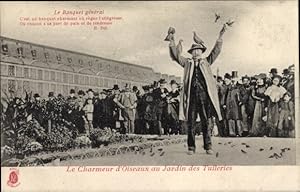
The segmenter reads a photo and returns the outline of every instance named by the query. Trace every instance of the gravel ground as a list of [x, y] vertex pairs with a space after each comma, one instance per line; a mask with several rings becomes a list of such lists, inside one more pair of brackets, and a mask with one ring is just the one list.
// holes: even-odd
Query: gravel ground
[[[202, 138], [200, 135], [197, 139], [197, 150], [195, 154], [191, 155], [187, 155], [187, 147], [185, 143], [166, 146], [160, 149], [160, 147], [153, 148], [151, 153], [149, 148], [143, 152], [136, 154], [134, 152], [113, 156], [108, 156], [90, 159], [64, 161], [60, 162], [60, 166], [106, 166], [129, 165], [143, 165], [152, 166], [175, 165], [295, 165], [296, 163], [297, 156], [300, 157], [299, 150], [297, 155], [296, 149], [296, 145], [299, 146], [299, 142], [295, 139], [285, 138], [222, 138], [216, 137], [212, 138], [214, 154], [212, 155], [207, 155], [203, 149]], [[270, 156], [274, 156], [274, 152], [280, 156], [276, 157], [270, 158]], [[285, 148], [284, 152], [280, 155], [282, 148]]]

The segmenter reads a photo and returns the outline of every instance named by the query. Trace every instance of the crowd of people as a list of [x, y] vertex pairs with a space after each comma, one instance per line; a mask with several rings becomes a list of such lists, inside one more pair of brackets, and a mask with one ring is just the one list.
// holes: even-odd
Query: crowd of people
[[[48, 99], [42, 99], [38, 93], [34, 94], [26, 108], [28, 114], [30, 119], [34, 118], [46, 129], [51, 130], [51, 121], [58, 117], [64, 121], [68, 122], [73, 125], [77, 129], [79, 133], [89, 135], [93, 129], [100, 129], [109, 128], [114, 129], [124, 134], [155, 134], [159, 135], [168, 134], [180, 134], [185, 133], [185, 122], [180, 121], [179, 116], [179, 105], [181, 97], [181, 91], [180, 84], [174, 80], [167, 82], [163, 78], [158, 81], [150, 85], [143, 86], [140, 90], [135, 86], [126, 85], [124, 88], [120, 89], [118, 85], [114, 85], [112, 89], [104, 89], [98, 93], [89, 88], [86, 92], [80, 89], [77, 93], [74, 89], [71, 89], [68, 96], [64, 96], [60, 94], [57, 95], [53, 92], [49, 92]], [[263, 73], [252, 77], [244, 76], [240, 79], [237, 78], [237, 72], [227, 73], [223, 77], [215, 76], [217, 82], [219, 99], [223, 120], [219, 121], [216, 114], [213, 119], [214, 129], [212, 132], [215, 136], [228, 137], [240, 137], [244, 136], [267, 137], [295, 137], [294, 94], [294, 65], [284, 70], [282, 76], [278, 74], [277, 69], [271, 69], [269, 77]], [[12, 117], [25, 100], [22, 98], [15, 98], [8, 104], [5, 114]], [[197, 133], [201, 134], [201, 122]], [[201, 117], [197, 117], [197, 122], [201, 121]]]

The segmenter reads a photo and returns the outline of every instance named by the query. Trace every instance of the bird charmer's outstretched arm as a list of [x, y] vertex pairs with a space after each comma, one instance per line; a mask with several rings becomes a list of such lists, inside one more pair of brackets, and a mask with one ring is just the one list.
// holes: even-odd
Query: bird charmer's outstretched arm
[[185, 66], [185, 64], [188, 60], [188, 59], [180, 55], [180, 54], [177, 49], [175, 44], [175, 40], [173, 39], [171, 39], [170, 42], [169, 47], [170, 57], [183, 67]]
[[213, 63], [216, 59], [220, 53], [221, 51], [222, 45], [222, 41], [223, 43], [222, 39], [219, 38], [216, 42], [214, 47], [210, 53], [207, 57], [206, 60], [207, 58], [208, 63], [213, 64]]
[[209, 63], [212, 64], [213, 64], [213, 63], [216, 59], [220, 53], [221, 52], [222, 44], [223, 42], [222, 37], [226, 30], [226, 25], [223, 25], [223, 26], [219, 34], [219, 36], [218, 40], [217, 40], [215, 45], [208, 57], [206, 58]]

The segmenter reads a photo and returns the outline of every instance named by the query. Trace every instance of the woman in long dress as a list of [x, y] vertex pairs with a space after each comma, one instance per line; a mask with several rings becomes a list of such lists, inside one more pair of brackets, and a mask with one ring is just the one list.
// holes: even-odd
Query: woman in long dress
[[276, 75], [275, 77], [274, 75], [272, 82], [273, 84], [266, 89], [265, 94], [268, 98], [267, 113], [267, 120], [266, 124], [268, 132], [268, 136], [273, 137], [278, 137], [278, 132], [279, 112], [279, 102], [280, 100], [286, 92], [286, 89], [283, 87], [279, 85], [281, 78], [280, 76]]
[[252, 91], [252, 97], [255, 101], [254, 115], [253, 116], [252, 127], [250, 131], [250, 136], [264, 136], [265, 133], [266, 135], [265, 126], [265, 121], [264, 123], [263, 118], [265, 115], [265, 103], [266, 97], [264, 94], [264, 93], [266, 90], [266, 86], [263, 77], [259, 76], [257, 78], [257, 84], [253, 90]]

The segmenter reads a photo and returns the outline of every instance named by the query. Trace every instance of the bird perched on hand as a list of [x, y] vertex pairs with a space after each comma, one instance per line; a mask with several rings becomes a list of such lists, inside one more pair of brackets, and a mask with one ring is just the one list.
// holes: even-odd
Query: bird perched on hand
[[230, 27], [232, 27], [232, 26], [235, 21], [230, 20], [225, 23]]
[[175, 28], [171, 27], [169, 27], [168, 32], [168, 34], [164, 40], [167, 41], [174, 40]]
[[201, 44], [203, 45], [204, 43], [205, 42], [201, 39], [200, 38], [196, 33], [194, 30], [193, 35], [194, 33], [193, 40], [196, 42], [194, 43]]
[[220, 15], [217, 13], [215, 13], [215, 23], [220, 19]]
[[182, 52], [182, 44], [183, 40], [181, 39], [180, 39], [178, 44], [176, 48], [178, 52], [178, 54], [181, 54]]

